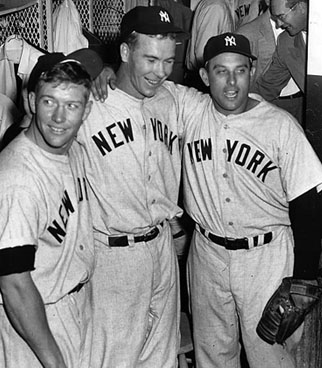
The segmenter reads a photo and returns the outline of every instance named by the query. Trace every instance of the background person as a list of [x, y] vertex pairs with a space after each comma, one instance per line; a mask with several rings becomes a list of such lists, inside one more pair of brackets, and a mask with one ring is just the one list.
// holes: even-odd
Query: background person
[[283, 88], [287, 85], [292, 77], [300, 91], [287, 99], [296, 99], [288, 104], [287, 108], [297, 119], [303, 126], [303, 98], [305, 91], [306, 59], [307, 15], [307, 0], [293, 1], [295, 0], [271, 0], [270, 6], [271, 16], [278, 26], [285, 30], [278, 38], [276, 49], [272, 57], [272, 61], [268, 70], [257, 79], [254, 89], [255, 92], [260, 94], [264, 98], [285, 109], [287, 101], [279, 97]]

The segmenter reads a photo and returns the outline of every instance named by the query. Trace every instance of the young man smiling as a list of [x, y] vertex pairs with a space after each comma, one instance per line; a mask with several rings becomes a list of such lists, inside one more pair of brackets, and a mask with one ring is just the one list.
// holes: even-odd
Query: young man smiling
[[1, 185], [0, 202], [1, 211], [0, 222], [0, 289], [1, 293], [0, 316], [0, 366], [8, 368], [41, 368], [89, 368], [92, 326], [92, 314], [88, 280], [94, 269], [94, 249], [89, 201], [81, 148], [75, 141], [77, 131], [90, 112], [91, 104], [89, 100], [91, 80], [99, 74], [103, 64], [98, 55], [91, 50], [83, 49], [66, 56], [60, 53], [48, 54], [40, 57], [30, 76], [28, 87], [30, 107], [33, 114], [31, 125], [10, 143], [0, 154], [0, 181]]
[[183, 213], [178, 204], [178, 200], [181, 165], [175, 103], [165, 104], [168, 93], [162, 86], [171, 73], [175, 57], [176, 37], [185, 33], [174, 25], [170, 12], [159, 6], [143, 7], [139, 6], [126, 13], [121, 21], [120, 66], [117, 72], [116, 90], [109, 89], [109, 98], [103, 103], [94, 101], [90, 117], [80, 130], [77, 140], [86, 148], [85, 163], [87, 176], [94, 194], [93, 203], [94, 232], [97, 261], [93, 279], [94, 322], [95, 326], [91, 368], [121, 367], [136, 368], [175, 368], [179, 345], [179, 323], [180, 311], [177, 261], [169, 222]]

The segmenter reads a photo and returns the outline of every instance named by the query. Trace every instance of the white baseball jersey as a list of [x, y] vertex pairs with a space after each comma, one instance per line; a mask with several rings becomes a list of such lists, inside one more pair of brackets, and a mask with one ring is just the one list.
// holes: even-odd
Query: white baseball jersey
[[80, 147], [77, 143], [73, 144], [68, 155], [55, 155], [42, 150], [21, 133], [0, 155], [0, 181], [1, 185], [0, 200], [1, 211], [0, 222], [0, 249], [25, 245], [32, 245], [36, 246], [35, 269], [30, 273], [42, 297], [45, 304], [54, 303], [58, 301], [66, 295], [80, 283], [87, 281], [93, 270], [94, 262], [94, 247], [88, 197], [88, 190], [85, 178]]
[[[88, 187], [85, 180], [81, 148], [75, 141], [67, 155], [55, 155], [41, 149], [22, 133], [0, 153], [0, 204], [1, 208], [0, 225], [0, 249], [5, 251], [9, 248], [30, 245], [36, 248], [34, 268], [31, 272], [31, 276], [43, 300], [49, 327], [59, 347], [67, 367], [73, 368], [89, 368], [92, 333], [92, 313], [89, 283], [85, 284], [80, 291], [73, 291], [78, 284], [86, 282], [93, 273], [94, 263], [94, 249], [91, 216], [89, 208]], [[1, 335], [0, 340], [0, 366], [11, 368], [41, 367], [40, 362], [26, 343], [17, 333], [11, 324], [2, 306], [0, 306]], [[24, 261], [24, 256], [16, 260], [20, 263]], [[24, 265], [29, 270], [29, 262]]]
[[[184, 122], [183, 147], [183, 159], [184, 205], [190, 216], [204, 229], [221, 237], [236, 238], [251, 237], [273, 231], [273, 239], [269, 244], [241, 250], [228, 250], [214, 243], [201, 233], [197, 227], [193, 234], [188, 260], [188, 267], [196, 362], [201, 367], [235, 367], [239, 366], [240, 350], [238, 339], [240, 327], [250, 367], [277, 367], [283, 363], [283, 367], [293, 368], [292, 359], [287, 349], [276, 344], [272, 346], [262, 341], [256, 333], [256, 327], [265, 305], [284, 277], [292, 275], [294, 258], [293, 239], [288, 212], [288, 202], [322, 182], [322, 166], [300, 127], [294, 118], [286, 112], [264, 101], [257, 95], [250, 96], [261, 101], [252, 109], [241, 114], [225, 116], [216, 111], [211, 97], [197, 92], [166, 84], [177, 98], [180, 115]], [[288, 347], [292, 348], [294, 344], [288, 341]]]
[[203, 54], [204, 48], [209, 38], [227, 32], [233, 32], [240, 26], [249, 22], [257, 17], [259, 13], [259, 0], [201, 0], [195, 11], [192, 24], [191, 33], [191, 37], [188, 44], [186, 59], [186, 65], [189, 70], [198, 70], [203, 64]]
[[96, 231], [110, 235], [123, 233], [128, 234], [142, 233], [166, 219], [170, 219], [182, 213], [181, 209], [177, 206], [179, 185], [181, 169], [181, 158], [179, 150], [179, 133], [174, 102], [166, 108], [159, 108], [167, 97], [169, 93], [162, 87], [156, 97], [142, 100], [133, 97], [118, 89], [114, 90], [109, 89], [107, 100], [103, 103], [94, 100], [89, 122], [80, 128], [77, 139], [84, 146], [86, 153], [85, 161], [86, 173], [95, 197], [93, 201], [93, 209], [94, 227]]
[[191, 33], [191, 37], [188, 44], [186, 59], [186, 65], [189, 70], [198, 70], [199, 67], [203, 65], [203, 50], [209, 38], [226, 32], [233, 32], [236, 28], [236, 21], [233, 8], [232, 7], [227, 0], [202, 0], [198, 5], [195, 11], [192, 24]]
[[[118, 367], [152, 367], [157, 360], [160, 367], [171, 368], [176, 364], [179, 335], [179, 298], [177, 260], [168, 221], [183, 212], [177, 205], [181, 170], [181, 157], [179, 149], [179, 126], [177, 122], [176, 105], [166, 89], [161, 87], [155, 97], [141, 100], [133, 97], [118, 89], [108, 91], [108, 99], [103, 103], [94, 101], [89, 119], [80, 129], [77, 139], [83, 144], [86, 151], [85, 164], [86, 172], [93, 194], [93, 207], [95, 247], [97, 262], [92, 282], [93, 292], [94, 322], [95, 328], [93, 336], [91, 368]], [[151, 241], [132, 243], [124, 247], [109, 247], [109, 235], [127, 235], [131, 242], [134, 234], [143, 234], [158, 224], [159, 235]]]
[[201, 95], [195, 91], [182, 88], [172, 88], [171, 84], [167, 84], [176, 94], [184, 123], [183, 148], [183, 162], [184, 200], [185, 208], [193, 219], [204, 228], [218, 235], [235, 238], [251, 236], [271, 231], [278, 226], [289, 226], [288, 203], [299, 196], [322, 182], [322, 165], [298, 123], [291, 115], [263, 100], [257, 95], [250, 95], [261, 102], [254, 108], [241, 114], [225, 116], [216, 110], [210, 97]]

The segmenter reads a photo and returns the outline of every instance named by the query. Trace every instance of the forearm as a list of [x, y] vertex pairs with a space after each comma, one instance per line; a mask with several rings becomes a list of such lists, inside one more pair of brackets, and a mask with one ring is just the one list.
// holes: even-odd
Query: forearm
[[59, 348], [50, 330], [47, 319], [43, 302], [39, 293], [30, 276], [29, 271], [22, 274], [16, 274], [0, 277], [0, 286], [2, 294], [4, 306], [8, 317], [12, 325], [17, 332], [26, 342], [45, 368], [67, 368]]
[[321, 251], [321, 231], [322, 213], [321, 206], [322, 198], [321, 194], [317, 194], [316, 188], [314, 188], [290, 202], [290, 216], [294, 239], [295, 246], [294, 251], [295, 260], [294, 261], [294, 271], [293, 278], [302, 279], [312, 280], [317, 278], [319, 260]]

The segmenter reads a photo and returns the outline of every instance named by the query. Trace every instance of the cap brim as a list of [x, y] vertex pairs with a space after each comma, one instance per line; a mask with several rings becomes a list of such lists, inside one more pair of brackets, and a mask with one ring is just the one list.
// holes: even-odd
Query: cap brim
[[131, 29], [124, 29], [120, 37], [122, 41], [128, 37], [131, 33], [135, 31], [135, 32], [147, 35], [151, 35], [164, 34], [172, 33], [176, 34], [179, 39], [186, 39], [190, 38], [190, 33], [186, 32], [180, 28], [173, 26], [169, 27], [169, 25], [163, 25], [165, 26], [158, 25], [158, 27], [154, 27], [152, 30], [149, 24], [145, 27], [143, 24], [142, 26], [138, 26], [134, 29], [130, 28]]
[[92, 50], [87, 48], [83, 48], [71, 53], [65, 57], [67, 58], [65, 59], [69, 59], [77, 61], [81, 63], [91, 77], [93, 79], [94, 79], [99, 75], [103, 68], [103, 62], [102, 60], [96, 52]]
[[212, 56], [209, 57], [204, 60], [204, 64], [205, 64], [210, 61], [210, 60], [218, 55], [222, 54], [223, 53], [234, 53], [238, 54], [243, 55], [253, 60], [253, 61], [258, 59], [253, 55], [239, 51], [240, 50], [229, 50], [229, 51], [225, 48], [226, 49], [219, 50]]

